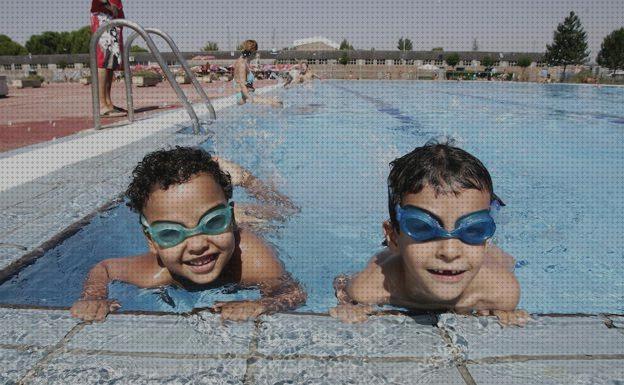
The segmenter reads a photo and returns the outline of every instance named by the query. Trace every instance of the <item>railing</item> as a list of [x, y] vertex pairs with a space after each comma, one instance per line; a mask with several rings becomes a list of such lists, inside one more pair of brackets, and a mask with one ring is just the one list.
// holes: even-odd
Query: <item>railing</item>
[[[145, 28], [145, 31], [149, 34], [153, 34], [161, 37], [170, 47], [173, 53], [187, 75], [190, 79], [196, 91], [203, 100], [207, 107], [212, 121], [216, 120], [216, 114], [209, 98], [195, 76], [173, 40], [169, 35], [162, 31], [154, 28]], [[124, 74], [126, 86], [126, 96], [129, 106], [133, 106], [133, 100], [131, 82], [130, 60], [129, 60], [132, 44], [139, 35], [138, 33], [133, 33], [126, 41], [124, 45], [123, 56], [124, 70]], [[128, 118], [131, 123], [134, 119], [134, 112], [133, 108], [128, 108]]]
[[[177, 83], [173, 74], [166, 63], [160, 52], [146, 30], [136, 23], [122, 19], [115, 19], [99, 27], [97, 31], [92, 35], [90, 43], [90, 62], [92, 85], [92, 99], [94, 122], [94, 129], [101, 129], [99, 90], [99, 84], [96, 52], [96, 48], [100, 38], [104, 32], [112, 27], [123, 26], [132, 29], [145, 40], [149, 50], [154, 56], [163, 71], [165, 76], [176, 93], [180, 101], [184, 106], [191, 119], [193, 126], [193, 130], [197, 135], [200, 131], [200, 124], [197, 116], [191, 104], [182, 90]], [[133, 109], [132, 100], [127, 100], [128, 114], [133, 113]], [[126, 81], [126, 87], [132, 84]], [[212, 110], [213, 118], [214, 120], [214, 110]]]

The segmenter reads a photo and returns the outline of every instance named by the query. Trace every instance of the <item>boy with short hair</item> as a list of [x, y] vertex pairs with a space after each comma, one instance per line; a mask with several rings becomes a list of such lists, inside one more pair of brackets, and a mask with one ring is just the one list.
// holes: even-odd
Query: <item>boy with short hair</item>
[[[102, 321], [108, 313], [120, 307], [119, 303], [107, 298], [107, 286], [112, 281], [122, 281], [144, 288], [174, 285], [191, 288], [215, 286], [234, 283], [243, 286], [258, 286], [263, 297], [258, 301], [217, 302], [213, 309], [221, 314], [223, 319], [240, 320], [257, 317], [261, 314], [296, 308], [307, 300], [305, 292], [284, 270], [274, 251], [259, 237], [247, 229], [237, 225], [235, 218], [238, 214], [230, 200], [232, 196], [232, 179], [210, 155], [201, 149], [178, 147], [174, 149], [157, 151], [147, 155], [135, 168], [132, 181], [126, 193], [131, 208], [140, 214], [140, 221], [150, 249], [149, 253], [137, 256], [104, 260], [91, 269], [85, 282], [82, 297], [71, 307], [72, 316], [89, 321]], [[234, 167], [234, 177], [244, 181], [253, 178], [239, 167]]]
[[419, 310], [450, 310], [462, 313], [476, 312], [481, 315], [493, 314], [498, 316], [501, 324], [523, 324], [529, 314], [516, 309], [520, 295], [520, 287], [513, 273], [513, 258], [490, 242], [496, 227], [490, 213], [491, 205], [503, 204], [494, 193], [490, 174], [478, 159], [461, 149], [444, 144], [427, 144], [391, 162], [388, 186], [390, 220], [383, 223], [386, 248], [372, 258], [367, 267], [350, 280], [344, 276], [337, 277], [334, 284], [340, 305], [330, 310], [331, 315], [346, 322], [363, 322], [373, 311], [373, 305], [389, 304]]

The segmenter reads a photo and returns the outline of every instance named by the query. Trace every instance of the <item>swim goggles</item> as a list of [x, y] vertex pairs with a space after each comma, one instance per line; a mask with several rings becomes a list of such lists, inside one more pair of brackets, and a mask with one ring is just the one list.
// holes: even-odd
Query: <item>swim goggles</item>
[[140, 220], [145, 232], [162, 248], [169, 248], [179, 244], [188, 238], [199, 234], [212, 235], [217, 235], [226, 232], [231, 225], [233, 220], [233, 206], [230, 202], [228, 205], [220, 205], [209, 210], [201, 217], [196, 227], [191, 229], [187, 228], [177, 222], [157, 221], [150, 225], [145, 218], [142, 214]]
[[414, 206], [408, 206], [402, 207], [397, 204], [396, 209], [396, 216], [400, 226], [400, 230], [404, 232], [417, 242], [423, 242], [435, 239], [445, 239], [456, 238], [469, 245], [477, 245], [482, 244], [488, 239], [492, 237], [496, 229], [494, 220], [490, 214], [490, 210], [483, 210], [467, 214], [459, 218], [455, 224], [455, 229], [450, 232], [444, 229], [439, 218], [421, 209]]

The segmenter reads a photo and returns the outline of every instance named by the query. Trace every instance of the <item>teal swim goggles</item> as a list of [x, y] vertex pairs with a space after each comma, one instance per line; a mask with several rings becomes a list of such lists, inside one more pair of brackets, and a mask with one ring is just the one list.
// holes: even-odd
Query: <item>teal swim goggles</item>
[[176, 222], [160, 221], [156, 221], [150, 225], [145, 218], [142, 214], [139, 221], [150, 238], [162, 248], [169, 248], [179, 244], [188, 238], [199, 234], [212, 235], [217, 235], [226, 232], [231, 226], [233, 219], [233, 205], [230, 203], [226, 205], [220, 205], [209, 210], [200, 218], [198, 225], [194, 228], [190, 229]]
[[494, 220], [490, 214], [490, 210], [483, 210], [467, 214], [459, 218], [455, 224], [455, 229], [450, 232], [444, 229], [439, 218], [415, 206], [409, 206], [402, 207], [396, 204], [396, 217], [400, 227], [400, 230], [404, 232], [417, 242], [424, 242], [435, 239], [445, 239], [456, 238], [469, 245], [477, 245], [482, 244], [488, 239], [492, 237], [496, 229]]

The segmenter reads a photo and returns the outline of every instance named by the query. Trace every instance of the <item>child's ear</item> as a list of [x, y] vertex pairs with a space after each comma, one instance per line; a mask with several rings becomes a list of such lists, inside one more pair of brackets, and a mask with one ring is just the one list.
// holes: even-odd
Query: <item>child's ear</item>
[[148, 246], [150, 253], [158, 255], [156, 254], [158, 254], [156, 245], [149, 234], [145, 229], [143, 232], [146, 238], [148, 245]]
[[398, 250], [398, 235], [390, 220], [383, 221], [383, 227], [385, 243], [391, 250]]

